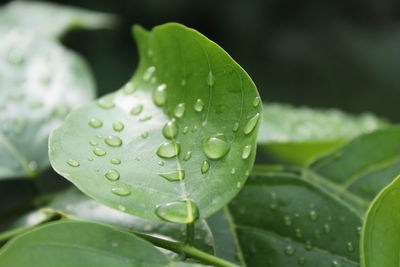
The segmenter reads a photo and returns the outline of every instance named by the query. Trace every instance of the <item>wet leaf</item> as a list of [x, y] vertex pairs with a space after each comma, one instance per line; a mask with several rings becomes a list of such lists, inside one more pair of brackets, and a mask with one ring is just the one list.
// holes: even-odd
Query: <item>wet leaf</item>
[[218, 46], [197, 32], [178, 24], [167, 24], [155, 28], [150, 32], [135, 26], [134, 31], [139, 47], [141, 62], [135, 75], [125, 86], [116, 92], [103, 97], [94, 103], [71, 113], [63, 125], [52, 134], [49, 153], [53, 168], [89, 196], [115, 209], [124, 206], [125, 212], [145, 218], [188, 224], [198, 218], [206, 218], [230, 201], [243, 185], [254, 162], [256, 140], [262, 105], [254, 105], [254, 99], [259, 97], [256, 88], [247, 74]]

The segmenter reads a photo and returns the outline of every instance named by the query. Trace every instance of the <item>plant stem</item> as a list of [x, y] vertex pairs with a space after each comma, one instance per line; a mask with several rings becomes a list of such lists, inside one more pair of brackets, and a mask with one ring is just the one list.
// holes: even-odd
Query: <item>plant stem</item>
[[191, 223], [186, 225], [186, 237], [185, 244], [192, 246], [194, 241], [195, 235], [195, 227], [194, 223]]
[[139, 233], [133, 232], [132, 233], [148, 241], [154, 245], [163, 248], [173, 251], [177, 253], [184, 253], [189, 256], [193, 258], [198, 259], [211, 264], [215, 266], [224, 267], [239, 267], [239, 266], [223, 259], [214, 256], [210, 254], [204, 252], [187, 244], [160, 239], [155, 237]]

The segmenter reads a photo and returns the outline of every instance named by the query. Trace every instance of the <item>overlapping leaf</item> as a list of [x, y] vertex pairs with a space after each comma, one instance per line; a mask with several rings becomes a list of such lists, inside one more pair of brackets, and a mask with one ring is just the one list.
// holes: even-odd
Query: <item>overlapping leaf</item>
[[154, 28], [150, 33], [136, 26], [134, 30], [142, 60], [135, 75], [122, 89], [70, 114], [64, 124], [51, 135], [49, 156], [56, 171], [71, 181], [86, 194], [107, 205], [144, 218], [163, 220], [180, 223], [190, 223], [198, 217], [205, 218], [221, 208], [240, 190], [254, 162], [256, 140], [261, 109], [258, 93], [251, 79], [221, 48], [197, 32], [178, 24], [167, 24]]

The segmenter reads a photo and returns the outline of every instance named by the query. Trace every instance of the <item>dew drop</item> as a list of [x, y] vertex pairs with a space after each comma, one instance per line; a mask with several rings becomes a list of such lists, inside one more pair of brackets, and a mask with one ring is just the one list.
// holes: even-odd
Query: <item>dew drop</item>
[[88, 157], [87, 159], [88, 161], [92, 161], [95, 160], [91, 157]]
[[112, 181], [116, 181], [120, 178], [120, 174], [117, 170], [113, 169], [111, 169], [107, 171], [104, 176], [109, 180]]
[[342, 267], [342, 266], [337, 260], [333, 260], [332, 263], [332, 267]]
[[165, 138], [170, 139], [172, 139], [176, 137], [178, 130], [177, 126], [176, 125], [175, 121], [168, 121], [164, 126], [162, 130], [162, 132]]
[[149, 135], [150, 134], [146, 131], [142, 133], [141, 136], [143, 139], [147, 138]]
[[217, 159], [221, 158], [227, 154], [230, 148], [230, 146], [226, 139], [224, 135], [220, 134], [221, 135], [217, 135], [206, 138], [202, 143], [203, 150], [206, 156], [211, 159]]
[[302, 238], [302, 232], [300, 228], [296, 228], [295, 231], [295, 236], [298, 238]]
[[169, 181], [180, 181], [184, 180], [185, 176], [185, 171], [182, 169], [177, 169], [177, 170], [169, 172], [161, 173], [157, 174], [160, 176], [164, 178]]
[[158, 217], [165, 221], [176, 223], [188, 224], [194, 222], [199, 216], [198, 208], [196, 204], [189, 200], [181, 200], [179, 201], [175, 201], [160, 205], [156, 208], [155, 212]]
[[183, 160], [187, 161], [190, 160], [191, 156], [192, 156], [192, 152], [191, 151], [187, 151], [184, 156], [183, 159]]
[[111, 190], [115, 195], [122, 196], [127, 196], [131, 194], [131, 192], [127, 186], [121, 185], [122, 186], [112, 188]]
[[292, 221], [290, 217], [291, 216], [284, 216], [284, 224], [288, 226], [291, 226], [292, 225]]
[[190, 127], [186, 126], [184, 127], [182, 132], [184, 133], [182, 134], [186, 134], [188, 132], [189, 128]]
[[260, 97], [258, 96], [256, 96], [253, 101], [253, 106], [256, 107], [260, 104]]
[[90, 123], [88, 123], [90, 127], [94, 128], [98, 128], [102, 127], [103, 123], [102, 121], [94, 118], [93, 118], [88, 122]]
[[157, 150], [156, 154], [160, 157], [165, 158], [171, 158], [176, 156], [179, 155], [180, 149], [180, 144], [176, 142], [166, 142], [162, 144], [161, 144]]
[[358, 226], [356, 229], [357, 233], [360, 235], [362, 231], [362, 226]]
[[71, 166], [72, 167], [79, 167], [80, 165], [80, 163], [78, 161], [71, 159], [67, 161], [67, 164]]
[[298, 262], [300, 265], [304, 265], [305, 263], [306, 262], [304, 257], [300, 257], [298, 260]]
[[163, 161], [159, 161], [158, 164], [160, 166], [164, 166], [165, 164], [165, 162]]
[[140, 122], [142, 122], [150, 120], [152, 117], [151, 115], [144, 117], [139, 119]]
[[241, 182], [239, 182], [241, 181], [237, 182], [236, 187], [239, 188], [241, 187]]
[[89, 143], [91, 146], [95, 146], [99, 144], [98, 143], [97, 141], [92, 139], [92, 140], [89, 141]]
[[153, 66], [150, 66], [145, 72], [143, 76], [143, 79], [146, 81], [148, 81], [151, 77], [155, 71], [157, 69]]
[[215, 78], [212, 72], [210, 71], [208, 74], [206, 82], [207, 82], [207, 85], [212, 86], [213, 86], [215, 82]]
[[141, 104], [139, 104], [135, 106], [131, 109], [130, 114], [135, 115], [139, 115], [143, 110], [143, 105]]
[[320, 230], [317, 229], [316, 231], [315, 229], [314, 236], [316, 239], [320, 239], [321, 238], [321, 234]]
[[102, 156], [106, 155], [106, 151], [100, 148], [95, 148], [93, 151], [93, 153], [97, 156]]
[[244, 128], [244, 130], [243, 130], [246, 135], [251, 133], [254, 129], [255, 128], [260, 117], [260, 113], [258, 113], [250, 119], [247, 123]]
[[123, 93], [127, 95], [131, 94], [137, 90], [136, 86], [131, 82], [128, 82], [123, 88]]
[[167, 93], [166, 88], [167, 88], [166, 84], [161, 84], [153, 90], [152, 98], [155, 105], [160, 106], [164, 106], [166, 102], [167, 98]]
[[204, 108], [204, 104], [203, 100], [199, 98], [200, 99], [197, 99], [194, 105], [194, 110], [198, 112], [201, 112], [203, 109]]
[[117, 136], [112, 135], [105, 138], [104, 142], [108, 145], [112, 147], [120, 147], [122, 144], [122, 139]]
[[309, 217], [312, 221], [316, 221], [318, 219], [318, 215], [315, 210], [311, 210], [309, 213]]
[[110, 109], [114, 107], [115, 107], [115, 105], [111, 100], [110, 98], [102, 98], [98, 100], [97, 99], [96, 104], [101, 108], [106, 109]]
[[121, 160], [117, 158], [112, 158], [110, 161], [112, 164], [117, 165], [121, 164]]
[[235, 122], [232, 128], [233, 133], [234, 132], [237, 132], [239, 128], [239, 122]]
[[232, 175], [236, 173], [236, 168], [232, 168], [231, 171], [231, 173]]
[[112, 126], [114, 130], [115, 131], [119, 132], [123, 130], [125, 126], [124, 125], [122, 122], [118, 121], [117, 121], [115, 122], [114, 122]]
[[285, 254], [287, 255], [291, 255], [295, 254], [296, 251], [294, 247], [290, 245], [288, 245], [285, 249]]
[[118, 210], [119, 210], [123, 212], [126, 211], [126, 207], [122, 205], [119, 205], [117, 206]]
[[326, 233], [330, 233], [331, 231], [330, 225], [329, 224], [325, 224], [323, 228], [324, 228], [324, 232]]
[[185, 103], [180, 103], [175, 107], [174, 111], [174, 115], [178, 118], [180, 118], [184, 115], [185, 111]]
[[246, 145], [243, 149], [242, 155], [242, 159], [247, 159], [251, 153], [252, 146], [250, 145]]
[[354, 252], [354, 247], [352, 243], [353, 242], [349, 242], [346, 244], [346, 248], [348, 252]]
[[186, 86], [186, 82], [187, 83], [185, 79], [184, 79], [182, 80], [181, 81], [181, 86], [184, 86], [182, 87]]
[[309, 240], [305, 242], [305, 249], [307, 250], [311, 250], [313, 247], [311, 241], [310, 242]]
[[202, 164], [201, 171], [202, 174], [207, 173], [210, 167], [210, 165], [208, 161], [206, 160], [204, 160]]

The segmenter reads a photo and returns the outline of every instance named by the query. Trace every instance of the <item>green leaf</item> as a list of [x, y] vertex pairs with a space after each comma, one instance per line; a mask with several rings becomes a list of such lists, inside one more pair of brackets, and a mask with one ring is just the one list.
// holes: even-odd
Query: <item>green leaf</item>
[[21, 235], [7, 243], [0, 251], [0, 265], [4, 266], [23, 267], [27, 266], [38, 267], [44, 267], [63, 266], [67, 267], [84, 266], [90, 267], [113, 266], [117, 267], [128, 266], [183, 266], [178, 264], [176, 265], [167, 257], [163, 255], [160, 251], [148, 243], [138, 238], [133, 235], [110, 226], [95, 223], [71, 221], [63, 221], [48, 224]]
[[13, 28], [19, 28], [28, 29], [32, 32], [43, 37], [61, 37], [67, 30], [75, 28], [79, 28], [94, 29], [111, 27], [115, 22], [115, 17], [105, 13], [91, 11], [78, 8], [67, 7], [49, 3], [25, 1], [12, 1], [3, 7], [0, 11], [0, 32], [8, 31]]
[[398, 176], [394, 181], [383, 189], [372, 202], [366, 215], [366, 220], [364, 229], [362, 233], [362, 239], [361, 243], [362, 251], [362, 266], [383, 266], [388, 267], [395, 266], [399, 266], [399, 245], [400, 237], [398, 229], [400, 218], [397, 212], [395, 212], [398, 208], [400, 193], [400, 179]]
[[[237, 258], [242, 259], [243, 265], [252, 266], [296, 266], [300, 265], [320, 267], [343, 266], [358, 266], [359, 256], [359, 232], [362, 221], [360, 217], [351, 207], [322, 188], [303, 179], [295, 173], [259, 171], [252, 174], [243, 189], [235, 199], [230, 203], [225, 211], [225, 218], [229, 223], [233, 240], [237, 240], [236, 244]], [[216, 225], [211, 223], [210, 226], [213, 232], [218, 256], [218, 247], [231, 246], [230, 241], [223, 241], [228, 243], [217, 243], [224, 239], [219, 237], [217, 229], [212, 228]]]
[[41, 170], [49, 166], [47, 150], [49, 133], [62, 122], [69, 111], [90, 101], [94, 96], [94, 83], [90, 72], [84, 60], [79, 56], [71, 51], [65, 49], [58, 43], [37, 37], [34, 33], [19, 28], [5, 33], [1, 34], [0, 57], [0, 179], [13, 177], [34, 176]]
[[355, 137], [361, 134], [371, 132], [388, 124], [374, 115], [368, 113], [357, 116], [351, 115], [335, 109], [313, 109], [305, 107], [295, 107], [285, 104], [266, 104], [264, 107], [265, 118], [260, 131], [258, 142], [264, 152], [274, 159], [282, 163], [304, 166], [317, 157], [334, 149]]
[[[161, 238], [182, 242], [186, 242], [186, 229], [185, 225], [147, 220], [110, 208], [86, 196], [74, 187], [73, 187], [56, 196], [51, 202], [39, 210], [31, 212], [21, 217], [8, 227], [14, 229], [22, 227], [36, 225], [41, 223], [47, 218], [50, 211], [62, 214], [65, 218], [93, 221], [112, 225], [121, 228]], [[210, 254], [214, 254], [213, 243], [213, 238], [208, 226], [204, 221], [198, 221], [195, 225], [195, 229], [196, 235], [193, 246]]]
[[218, 46], [194, 30], [173, 23], [156, 27], [150, 33], [139, 27], [133, 28], [142, 58], [139, 67], [133, 78], [122, 89], [70, 114], [62, 126], [52, 133], [49, 152], [51, 162], [54, 169], [77, 186], [82, 191], [93, 198], [113, 208], [122, 208], [128, 213], [145, 218], [180, 223], [190, 223], [198, 217], [206, 218], [218, 210], [233, 198], [244, 183], [254, 161], [261, 106], [253, 101], [259, 97], [255, 86], [249, 77], [231, 57]]
[[341, 192], [342, 198], [356, 200], [352, 203], [359, 202], [358, 206], [362, 207], [361, 212], [365, 210], [369, 203], [381, 189], [391, 182], [400, 172], [400, 127], [396, 126], [379, 130], [372, 133], [363, 135], [357, 138], [348, 144], [313, 162], [310, 166], [311, 171], [307, 173], [309, 179], [315, 181], [325, 180], [326, 188], [334, 188], [337, 192]]
[[400, 220], [400, 215], [398, 211], [400, 207], [400, 176], [382, 190], [376, 197], [371, 204], [366, 215], [365, 224], [362, 234], [361, 243], [361, 261], [363, 267], [373, 267], [377, 266], [394, 267], [398, 267], [400, 263], [399, 255], [400, 247], [400, 234], [399, 230]]

